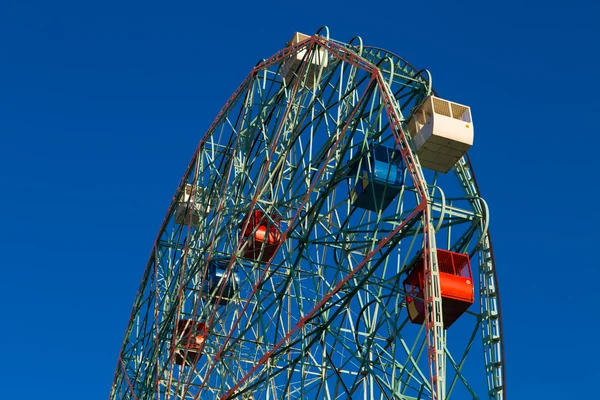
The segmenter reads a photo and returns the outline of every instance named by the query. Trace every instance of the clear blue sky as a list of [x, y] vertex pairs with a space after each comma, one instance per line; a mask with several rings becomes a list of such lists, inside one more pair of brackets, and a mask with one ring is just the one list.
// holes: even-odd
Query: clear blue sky
[[0, 325], [0, 397], [8, 399], [107, 399], [128, 316], [156, 233], [181, 176], [201, 136], [229, 96], [257, 62], [282, 48], [295, 30], [313, 34], [321, 25], [328, 25], [333, 38], [344, 41], [361, 34], [366, 44], [390, 49], [419, 68], [429, 68], [439, 95], [473, 106], [476, 139], [471, 154], [481, 188], [492, 210], [492, 228], [502, 290], [509, 395], [511, 399], [595, 398], [591, 391], [600, 378], [595, 362], [600, 356], [597, 342], [600, 315], [597, 284], [599, 275], [598, 155], [600, 144], [598, 135], [600, 10], [592, 1], [543, 2], [501, 1], [426, 2], [321, 1], [318, 8], [299, 2], [182, 2], [52, 1], [4, 0], [0, 8], [0, 267], [0, 301], [3, 313]]

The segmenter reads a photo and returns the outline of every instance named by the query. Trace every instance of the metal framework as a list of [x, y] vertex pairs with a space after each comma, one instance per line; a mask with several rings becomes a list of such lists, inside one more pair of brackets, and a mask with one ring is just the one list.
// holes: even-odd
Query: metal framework
[[[450, 174], [443, 175], [422, 169], [411, 145], [405, 122], [424, 98], [433, 93], [429, 72], [419, 71], [391, 52], [364, 46], [358, 37], [346, 44], [329, 39], [327, 27], [313, 36], [286, 48], [258, 64], [229, 99], [201, 141], [176, 191], [157, 238], [136, 298], [116, 368], [110, 399], [305, 399], [425, 399], [474, 398], [505, 399], [504, 364], [497, 279], [489, 234], [487, 205], [480, 195], [468, 157], [463, 157]], [[369, 211], [352, 205], [352, 189], [361, 178], [357, 171], [374, 146], [383, 145], [398, 149], [407, 167], [401, 192], [385, 210]], [[477, 273], [476, 304], [450, 330], [444, 330], [437, 255], [438, 248], [469, 254]], [[251, 228], [247, 214], [260, 209], [278, 233], [275, 256], [262, 262], [244, 256], [250, 245], [242, 233]], [[409, 323], [402, 280], [412, 260], [421, 255], [425, 258], [425, 324]], [[198, 361], [187, 363], [176, 362], [181, 319], [206, 323], [207, 335], [200, 348]], [[239, 280], [231, 299], [222, 302], [223, 290], [206, 290], [210, 260], [219, 257], [228, 260], [223, 279]], [[299, 54], [304, 55], [291, 80], [284, 81], [283, 65]], [[176, 214], [183, 203], [189, 205], [187, 215]], [[184, 345], [184, 357], [194, 349]]]

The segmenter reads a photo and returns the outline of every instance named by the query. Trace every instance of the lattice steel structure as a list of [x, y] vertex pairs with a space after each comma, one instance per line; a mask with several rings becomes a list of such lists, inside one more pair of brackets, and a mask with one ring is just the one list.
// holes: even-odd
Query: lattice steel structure
[[[480, 195], [468, 157], [461, 158], [448, 175], [422, 169], [405, 122], [425, 98], [433, 93], [429, 72], [417, 70], [390, 51], [364, 46], [358, 36], [347, 44], [331, 40], [326, 27], [310, 38], [292, 43], [273, 56], [258, 63], [227, 102], [201, 140], [173, 198], [146, 267], [119, 358], [109, 399], [364, 399], [393, 399], [505, 398], [504, 364], [497, 279], [488, 226], [488, 208]], [[444, 328], [437, 250], [441, 248], [470, 256], [475, 284], [475, 303], [448, 331]], [[388, 206], [369, 209], [355, 206], [356, 188], [364, 178], [361, 174], [377, 146], [395, 149], [402, 158], [402, 181]], [[424, 261], [425, 286], [423, 301], [426, 313], [423, 324], [411, 324], [406, 308], [407, 294], [402, 284], [411, 264], [420, 256]], [[215, 285], [213, 260], [220, 260], [220, 285]], [[252, 215], [262, 216], [262, 226], [253, 223]]]

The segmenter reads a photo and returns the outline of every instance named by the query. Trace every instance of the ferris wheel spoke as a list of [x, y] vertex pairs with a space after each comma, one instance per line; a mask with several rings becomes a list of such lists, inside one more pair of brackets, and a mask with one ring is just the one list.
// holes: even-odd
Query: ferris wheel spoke
[[467, 343], [466, 347], [460, 360], [458, 364], [455, 361], [450, 352], [448, 348], [445, 349], [446, 353], [455, 373], [449, 386], [448, 391], [448, 397], [450, 397], [457, 382], [460, 381], [473, 397], [475, 399], [479, 398], [465, 377], [461, 372], [462, 368], [473, 343], [478, 332], [480, 328], [480, 323], [478, 322], [475, 326], [469, 339]]
[[[322, 313], [332, 306], [328, 306], [323, 307], [329, 298], [352, 278], [367, 262], [368, 258], [362, 261], [348, 276], [339, 282], [335, 289], [325, 296], [313, 310], [307, 313], [293, 330], [287, 333], [286, 336], [267, 352], [261, 359], [258, 364], [253, 367], [248, 374], [233, 387], [225, 396], [230, 396], [256, 372], [258, 368], [273, 356], [283, 352], [285, 348], [281, 349], [284, 343], [288, 341], [298, 330], [302, 326], [318, 315], [325, 315]], [[361, 286], [357, 286], [345, 292], [345, 296], [339, 301], [346, 304], [358, 290]], [[375, 268], [371, 268], [362, 276], [362, 284], [374, 273]], [[317, 331], [325, 329], [331, 324], [330, 320], [321, 322]], [[338, 307], [333, 313], [331, 317], [334, 318], [345, 310], [343, 307]], [[400, 231], [403, 226], [410, 223], [414, 223], [415, 218], [411, 218], [397, 228], [396, 231]], [[372, 252], [372, 254], [382, 248], [384, 244], [380, 244], [377, 249]], [[387, 248], [381, 257], [385, 257], [385, 253], [389, 252], [391, 248]], [[394, 240], [394, 236], [390, 235], [387, 240]], [[316, 341], [313, 338], [311, 345]], [[313, 334], [313, 331], [307, 335]], [[343, 300], [345, 298], [348, 300]]]

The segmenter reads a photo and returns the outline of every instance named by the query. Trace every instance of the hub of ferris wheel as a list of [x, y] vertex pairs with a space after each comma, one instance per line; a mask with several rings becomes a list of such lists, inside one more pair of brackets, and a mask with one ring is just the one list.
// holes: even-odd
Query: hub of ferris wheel
[[345, 44], [331, 39], [326, 27], [312, 36], [296, 33], [282, 51], [258, 63], [225, 105], [204, 135], [180, 183], [156, 241], [135, 302], [111, 390], [111, 399], [261, 399], [322, 398], [393, 399], [505, 398], [504, 360], [497, 276], [489, 232], [489, 211], [479, 191], [467, 153], [473, 144], [474, 130], [470, 107], [440, 98], [432, 88], [430, 72], [416, 69], [392, 52], [364, 45], [358, 37]]

